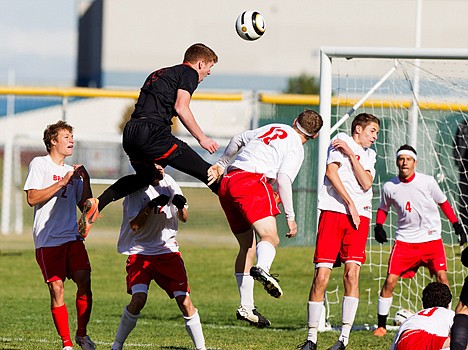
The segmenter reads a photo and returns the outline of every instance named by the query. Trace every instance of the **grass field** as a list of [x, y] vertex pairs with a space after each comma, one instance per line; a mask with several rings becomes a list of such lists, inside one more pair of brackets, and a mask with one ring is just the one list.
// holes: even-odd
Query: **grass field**
[[[186, 265], [192, 290], [191, 297], [200, 314], [208, 349], [238, 350], [253, 349], [293, 349], [306, 338], [307, 299], [313, 270], [312, 259], [313, 247], [280, 247], [271, 272], [279, 274], [280, 281], [285, 294], [282, 299], [273, 299], [257, 284], [255, 293], [256, 307], [271, 320], [272, 326], [267, 329], [257, 329], [237, 320], [235, 314], [239, 300], [233, 269], [234, 260], [237, 253], [236, 241], [230, 232], [216, 198], [205, 190], [195, 189], [183, 189], [190, 205], [190, 221], [182, 226], [178, 238]], [[0, 235], [0, 349], [30, 349], [38, 350], [61, 349], [59, 338], [54, 328], [49, 308], [49, 295], [36, 262], [30, 228], [32, 220], [32, 208], [25, 207], [25, 235]], [[103, 219], [95, 225], [86, 242], [92, 265], [93, 310], [88, 330], [98, 349], [110, 349], [122, 311], [130, 298], [125, 289], [125, 257], [117, 253], [115, 248], [121, 217], [121, 203], [117, 202], [106, 208]], [[149, 298], [136, 327], [127, 340], [125, 349], [194, 349], [186, 332], [182, 318], [175, 303], [153, 283], [150, 290]], [[389, 349], [394, 333], [390, 332], [385, 338], [374, 338], [370, 331], [353, 331], [348, 349]], [[367, 268], [363, 268], [361, 283], [362, 298], [355, 324], [371, 324], [375, 323], [376, 297], [370, 302], [364, 296], [365, 292], [374, 281], [366, 275]], [[72, 334], [76, 326], [74, 301], [75, 285], [68, 280], [65, 285], [68, 310]], [[325, 349], [337, 340], [338, 331], [319, 333], [319, 349]], [[333, 272], [329, 290], [336, 288], [342, 293], [342, 269]], [[341, 319], [341, 305], [331, 306], [331, 323], [337, 326]], [[95, 193], [101, 193], [102, 187], [94, 188]]]

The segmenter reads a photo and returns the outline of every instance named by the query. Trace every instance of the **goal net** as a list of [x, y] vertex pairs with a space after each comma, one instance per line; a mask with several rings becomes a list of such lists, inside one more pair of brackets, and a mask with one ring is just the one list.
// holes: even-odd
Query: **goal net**
[[[361, 300], [356, 321], [358, 325], [368, 324], [372, 326], [376, 321], [378, 295], [386, 277], [389, 254], [394, 241], [397, 219], [394, 208], [390, 210], [384, 227], [390, 242], [382, 245], [375, 241], [373, 231], [382, 185], [397, 174], [395, 154], [400, 146], [407, 143], [415, 147], [418, 154], [417, 171], [434, 176], [460, 219], [468, 230], [468, 50], [437, 50], [385, 49], [366, 52], [362, 49], [326, 48], [322, 50], [321, 85], [321, 100], [320, 111], [325, 120], [325, 136], [321, 135], [319, 162], [319, 179], [323, 179], [326, 151], [330, 138], [341, 131], [349, 134], [353, 116], [364, 111], [377, 115], [381, 121], [381, 128], [377, 142], [373, 147], [377, 153], [376, 174], [373, 187], [373, 212], [367, 247], [367, 260], [361, 271]], [[414, 312], [422, 308], [421, 298], [423, 288], [434, 279], [425, 268], [421, 267], [413, 279], [401, 279], [394, 292], [388, 323], [399, 308], [409, 309]], [[452, 304], [456, 306], [466, 272], [460, 262], [461, 248], [451, 225], [441, 211], [442, 235], [447, 257], [448, 276], [453, 296]], [[337, 283], [326, 293], [329, 306], [328, 314], [332, 325], [341, 322], [341, 305], [342, 289], [341, 276], [334, 275]]]

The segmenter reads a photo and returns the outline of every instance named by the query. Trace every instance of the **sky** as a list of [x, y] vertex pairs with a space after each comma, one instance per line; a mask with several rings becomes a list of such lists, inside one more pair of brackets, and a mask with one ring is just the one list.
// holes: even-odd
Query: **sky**
[[0, 0], [0, 85], [7, 85], [11, 83], [17, 85], [38, 86], [36, 85], [73, 86], [75, 77], [77, 44], [77, 5], [79, 0]]

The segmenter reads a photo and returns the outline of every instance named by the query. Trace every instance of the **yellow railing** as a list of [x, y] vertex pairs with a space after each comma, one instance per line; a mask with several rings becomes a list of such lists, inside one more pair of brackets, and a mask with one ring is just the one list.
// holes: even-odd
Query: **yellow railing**
[[[0, 95], [56, 96], [65, 98], [70, 97], [98, 97], [121, 98], [128, 98], [137, 99], [140, 90], [115, 90], [109, 89], [87, 88], [33, 87], [24, 87], [18, 86], [14, 87], [4, 86], [0, 86]], [[287, 94], [258, 93], [258, 102], [265, 103], [283, 105], [307, 105], [318, 106], [321, 98], [317, 95]], [[240, 92], [223, 93], [219, 92], [195, 92], [193, 96], [193, 100], [236, 101], [240, 101], [244, 99], [244, 94]], [[453, 103], [445, 102], [432, 101], [428, 102], [420, 102], [419, 107], [424, 110], [468, 111], [468, 104]], [[362, 107], [378, 107], [387, 108], [396, 107], [409, 108], [413, 102], [408, 99], [399, 100], [381, 99], [368, 99], [363, 103]], [[357, 103], [359, 99], [355, 98], [344, 98], [333, 97], [331, 102], [333, 106], [351, 107]]]
[[[90, 88], [75, 88], [33, 87], [18, 87], [0, 86], [0, 95], [17, 95], [40, 96], [78, 97], [98, 97], [121, 98], [130, 98], [137, 99], [139, 94], [139, 90], [119, 90]], [[214, 100], [235, 101], [239, 101], [243, 99], [243, 93], [219, 93], [195, 92], [193, 99], [198, 100]]]

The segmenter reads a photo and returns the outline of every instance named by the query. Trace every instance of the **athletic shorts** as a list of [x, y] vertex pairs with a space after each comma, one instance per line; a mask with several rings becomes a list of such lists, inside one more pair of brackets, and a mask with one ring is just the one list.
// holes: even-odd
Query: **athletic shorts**
[[448, 337], [440, 336], [426, 332], [426, 331], [417, 329], [419, 330], [408, 330], [404, 332], [400, 337], [394, 350], [440, 350]]
[[369, 228], [370, 219], [360, 215], [360, 224], [358, 230], [355, 229], [352, 220], [351, 215], [330, 211], [323, 210], [320, 215], [314, 258], [314, 263], [337, 263], [338, 266], [340, 262], [345, 263], [348, 261], [356, 261], [364, 264], [366, 257], [365, 251]]
[[153, 280], [167, 293], [170, 298], [174, 298], [174, 292], [180, 292], [189, 293], [190, 289], [188, 283], [187, 275], [183, 260], [179, 252], [166, 253], [168, 254], [150, 255], [135, 254], [128, 257], [126, 265], [127, 276], [126, 278], [128, 294], [131, 294], [131, 289], [134, 285], [143, 284], [150, 286], [150, 282]]
[[247, 231], [251, 228], [252, 224], [259, 220], [271, 216], [275, 217], [281, 212], [275, 200], [274, 192], [272, 186], [267, 182], [267, 178], [262, 174], [252, 173], [241, 170], [234, 170], [225, 175], [222, 179], [218, 193], [220, 203], [224, 211], [231, 229], [234, 234], [239, 234]]
[[468, 275], [465, 279], [462, 289], [461, 293], [460, 294], [460, 298], [459, 298], [462, 303], [466, 306], [468, 306]]
[[91, 268], [88, 255], [83, 240], [78, 240], [66, 243], [60, 246], [52, 247], [44, 247], [36, 249], [36, 260], [41, 270], [46, 283], [60, 280], [64, 281], [66, 278], [71, 279], [75, 272], [84, 270], [87, 271], [91, 271]]
[[153, 166], [154, 162], [165, 167], [170, 160], [176, 157], [182, 152], [185, 147], [188, 147], [186, 143], [175, 137], [171, 132], [171, 126], [157, 121], [150, 118], [132, 118], [126, 123], [123, 133], [123, 140], [122, 144], [125, 151], [129, 157], [133, 167], [138, 172], [137, 167], [147, 163]]
[[427, 267], [432, 275], [436, 274], [437, 271], [447, 271], [446, 257], [442, 239], [437, 240], [421, 243], [409, 243], [396, 240], [389, 258], [388, 267], [388, 273], [403, 277], [404, 278], [413, 278], [421, 265]]

